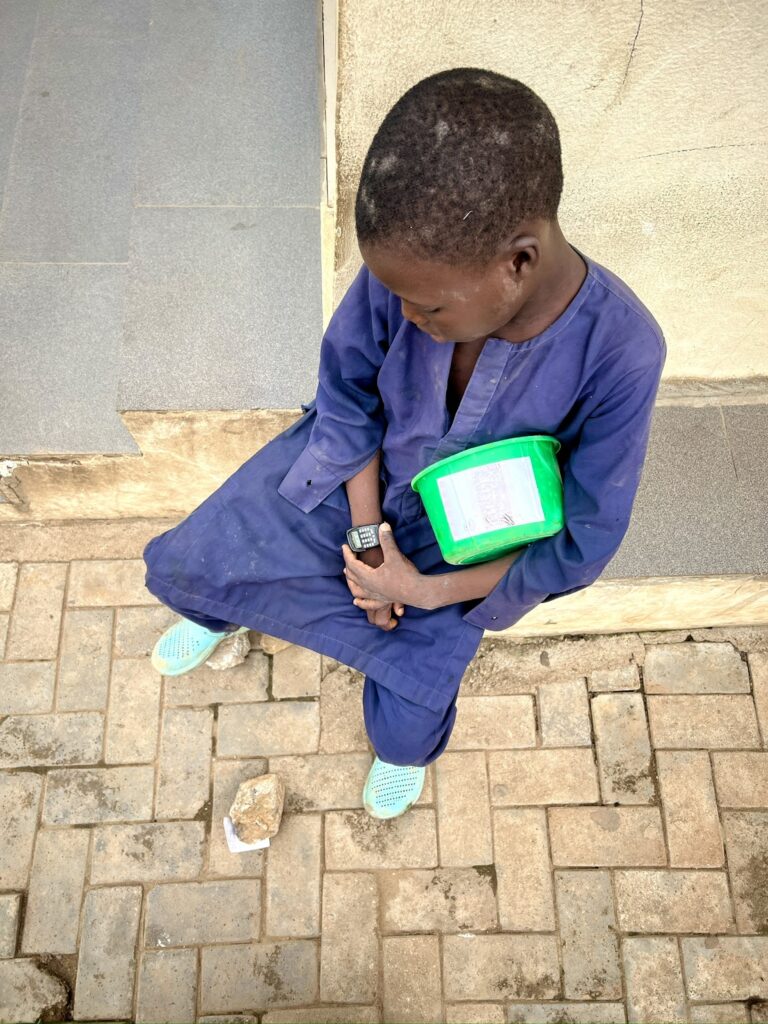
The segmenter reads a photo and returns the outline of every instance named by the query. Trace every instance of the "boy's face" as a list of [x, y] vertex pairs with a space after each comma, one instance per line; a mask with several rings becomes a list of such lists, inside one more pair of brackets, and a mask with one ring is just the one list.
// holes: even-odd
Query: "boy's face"
[[460, 267], [421, 260], [398, 248], [378, 245], [360, 247], [363, 259], [374, 276], [401, 300], [403, 316], [438, 342], [471, 342], [493, 336], [509, 324], [526, 300], [529, 290], [528, 272], [515, 259], [508, 257], [492, 261], [483, 267]]

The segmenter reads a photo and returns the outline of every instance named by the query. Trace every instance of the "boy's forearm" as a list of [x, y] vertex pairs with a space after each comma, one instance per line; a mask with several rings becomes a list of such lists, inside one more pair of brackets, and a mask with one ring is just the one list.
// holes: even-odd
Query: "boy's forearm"
[[345, 483], [350, 506], [351, 518], [351, 525], [356, 526], [382, 522], [379, 469], [380, 465], [380, 451], [377, 451], [367, 466]]
[[452, 604], [485, 597], [493, 590], [512, 565], [525, 549], [519, 549], [497, 559], [445, 574], [423, 576], [422, 580], [426, 591], [425, 599], [428, 603], [422, 606], [434, 609]]

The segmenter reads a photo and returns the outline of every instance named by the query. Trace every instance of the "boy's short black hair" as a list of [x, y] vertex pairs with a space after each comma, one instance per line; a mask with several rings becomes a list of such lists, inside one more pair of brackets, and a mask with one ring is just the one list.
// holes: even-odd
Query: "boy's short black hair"
[[522, 221], [532, 218], [555, 219], [563, 184], [559, 135], [556, 123], [546, 104], [526, 85], [497, 73], [475, 68], [455, 68], [427, 77], [408, 90], [389, 111], [372, 141], [364, 163], [354, 211], [359, 244], [391, 243], [400, 245], [419, 258], [455, 265], [484, 264], [494, 257]]

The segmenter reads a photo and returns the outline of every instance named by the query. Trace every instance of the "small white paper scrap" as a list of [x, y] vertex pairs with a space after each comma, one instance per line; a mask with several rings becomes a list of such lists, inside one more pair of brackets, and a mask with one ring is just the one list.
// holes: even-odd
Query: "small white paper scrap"
[[227, 815], [223, 820], [225, 834], [229, 850], [233, 853], [241, 853], [269, 847], [270, 843], [269, 837], [252, 844], [243, 843], [237, 836], [231, 818]]

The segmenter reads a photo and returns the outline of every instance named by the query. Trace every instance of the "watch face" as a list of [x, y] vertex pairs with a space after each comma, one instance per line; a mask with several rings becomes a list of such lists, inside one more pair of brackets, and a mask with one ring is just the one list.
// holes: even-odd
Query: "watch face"
[[353, 551], [362, 551], [377, 546], [379, 542], [377, 525], [366, 525], [350, 528], [347, 532], [349, 544]]

